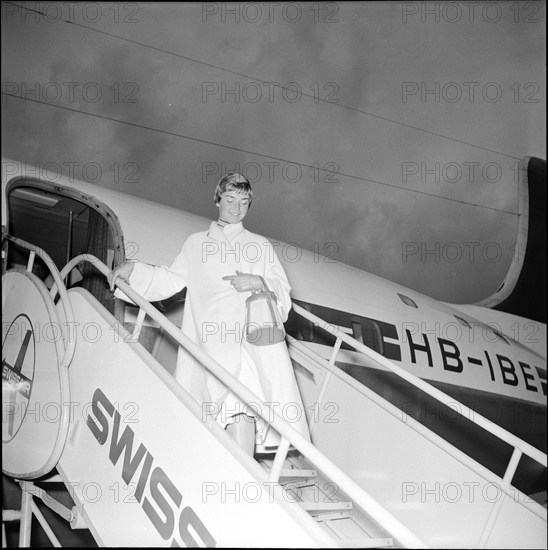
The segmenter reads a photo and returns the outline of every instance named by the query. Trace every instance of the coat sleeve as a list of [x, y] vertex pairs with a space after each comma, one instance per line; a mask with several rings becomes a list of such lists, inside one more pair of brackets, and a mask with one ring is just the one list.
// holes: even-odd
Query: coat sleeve
[[264, 277], [270, 289], [275, 292], [278, 299], [278, 305], [282, 319], [285, 323], [292, 305], [290, 295], [291, 288], [284, 270], [277, 256], [274, 248], [268, 240], [265, 245], [265, 250], [269, 253], [265, 254], [264, 273]]
[[[165, 299], [175, 294], [184, 288], [187, 284], [188, 277], [187, 275], [188, 263], [185, 243], [182, 250], [170, 266], [155, 266], [140, 262], [136, 262], [132, 273], [129, 279], [130, 286], [147, 300], [152, 302]], [[124, 293], [117, 289], [115, 293], [116, 297], [133, 303]]]

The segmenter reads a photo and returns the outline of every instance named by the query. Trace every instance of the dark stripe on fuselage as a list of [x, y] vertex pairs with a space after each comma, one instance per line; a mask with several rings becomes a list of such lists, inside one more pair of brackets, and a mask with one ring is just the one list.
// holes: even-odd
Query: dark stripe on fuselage
[[[352, 329], [352, 336], [362, 343], [391, 360], [401, 361], [400, 343], [387, 341], [386, 338], [398, 340], [398, 334], [397, 329], [394, 325], [381, 320], [374, 319], [310, 303], [294, 300], [295, 303], [319, 317], [329, 324]], [[285, 326], [288, 333], [296, 339], [333, 347], [336, 337], [311, 323], [291, 310]], [[341, 350], [355, 350], [343, 341], [341, 345]]]

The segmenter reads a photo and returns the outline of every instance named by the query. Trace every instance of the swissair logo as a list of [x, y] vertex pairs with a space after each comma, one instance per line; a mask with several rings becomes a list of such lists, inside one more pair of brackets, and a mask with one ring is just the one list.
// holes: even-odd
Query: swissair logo
[[[34, 333], [30, 319], [26, 315], [22, 314], [14, 319], [7, 331], [3, 344], [2, 371], [3, 422], [2, 427], [2, 442], [7, 442], [14, 438], [23, 422], [31, 395], [35, 365], [35, 346]], [[21, 333], [24, 335], [21, 342]], [[22, 327], [22, 332], [18, 329]]]

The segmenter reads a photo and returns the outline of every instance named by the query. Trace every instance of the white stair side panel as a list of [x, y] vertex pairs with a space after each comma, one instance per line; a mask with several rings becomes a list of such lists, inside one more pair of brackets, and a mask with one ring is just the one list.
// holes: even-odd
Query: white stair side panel
[[[312, 429], [314, 444], [418, 536], [432, 547], [476, 547], [491, 511], [496, 502], [496, 493], [501, 484], [500, 479], [477, 463], [476, 472], [462, 462], [463, 453], [451, 446], [451, 455], [434, 443], [443, 441], [430, 431], [428, 438], [410, 427], [415, 421], [400, 412], [395, 416], [365, 396], [374, 393], [366, 388], [357, 389], [333, 376], [321, 405], [332, 404], [337, 410], [328, 420], [316, 423]], [[546, 513], [537, 515], [518, 500], [508, 499], [505, 508], [513, 521], [497, 521], [494, 530], [500, 534], [491, 538], [498, 541], [517, 530], [520, 534], [523, 547], [535, 546], [541, 536], [545, 540], [546, 530]], [[530, 528], [525, 532], [517, 527], [525, 522]], [[398, 410], [391, 405], [387, 404], [389, 409]]]
[[[526, 516], [522, 514], [516, 517], [514, 500], [518, 496], [505, 496], [498, 518], [497, 525], [504, 525], [508, 527], [504, 529], [498, 528], [493, 529], [491, 535], [487, 541], [487, 548], [515, 548], [546, 549], [548, 544], [546, 537], [547, 535], [546, 526], [543, 533], [539, 528], [537, 521], [533, 515]], [[520, 498], [530, 499], [520, 494]]]
[[[180, 389], [175, 389], [176, 381], [138, 345], [125, 343], [112, 328], [116, 321], [86, 292], [74, 288], [70, 294], [77, 319], [86, 319], [75, 328], [78, 340], [75, 357], [69, 369], [73, 412], [68, 441], [58, 466], [64, 481], [69, 484], [88, 526], [100, 544], [111, 546], [153, 546], [196, 541], [200, 544], [213, 540], [217, 546], [262, 546], [293, 547], [330, 545], [334, 542], [298, 505], [285, 502], [268, 483], [262, 468], [243, 452], [221, 429], [201, 422], [199, 406]], [[120, 416], [119, 440], [127, 427], [133, 434], [131, 454], [125, 447], [115, 465], [110, 458], [115, 413], [110, 414], [103, 406], [95, 404], [100, 413], [91, 423], [87, 423], [97, 389], [115, 406]], [[128, 485], [122, 477], [122, 467], [128, 467], [142, 443], [146, 450]], [[142, 474], [144, 491], [139, 503], [133, 496]], [[90, 424], [106, 438], [102, 445], [93, 434]], [[143, 473], [148, 455], [151, 473]], [[156, 516], [157, 530], [150, 516]], [[145, 498], [148, 503], [148, 516], [145, 510]]]

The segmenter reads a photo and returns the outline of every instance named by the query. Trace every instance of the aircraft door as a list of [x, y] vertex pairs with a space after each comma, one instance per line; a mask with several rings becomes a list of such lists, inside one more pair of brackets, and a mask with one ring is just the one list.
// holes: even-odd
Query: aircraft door
[[34, 479], [49, 473], [58, 462], [65, 444], [70, 420], [70, 393], [67, 367], [62, 365], [65, 348], [65, 339], [70, 336], [66, 324], [60, 322], [58, 312], [44, 283], [32, 273], [21, 269], [14, 269], [6, 272], [2, 277], [3, 314], [2, 335], [2, 433], [3, 473], [19, 479]]

